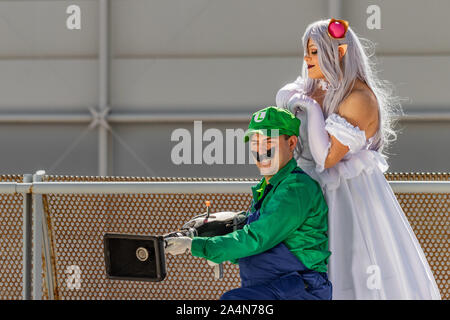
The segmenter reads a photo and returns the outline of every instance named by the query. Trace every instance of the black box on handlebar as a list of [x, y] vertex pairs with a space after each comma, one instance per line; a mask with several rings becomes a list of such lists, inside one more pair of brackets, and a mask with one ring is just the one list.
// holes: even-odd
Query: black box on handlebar
[[[201, 215], [196, 217], [205, 218], [205, 223], [194, 228], [188, 222], [181, 230], [167, 234], [163, 236], [150, 236], [123, 234], [116, 234], [110, 233], [104, 235], [104, 247], [106, 270], [106, 274], [109, 279], [149, 281], [156, 282], [164, 280], [166, 276], [165, 243], [165, 237], [172, 237], [185, 236], [192, 237], [196, 236], [205, 237], [218, 236], [227, 234], [243, 227], [246, 222], [246, 216], [243, 212], [231, 218], [220, 221], [212, 219], [208, 222], [207, 215]], [[219, 265], [219, 272], [215, 272], [217, 278], [222, 278], [223, 265]]]
[[161, 236], [145, 236], [137, 235], [115, 234], [104, 234], [104, 247], [106, 270], [106, 274], [109, 279], [132, 280], [157, 282], [163, 280], [166, 276], [166, 266], [164, 248], [164, 238]]

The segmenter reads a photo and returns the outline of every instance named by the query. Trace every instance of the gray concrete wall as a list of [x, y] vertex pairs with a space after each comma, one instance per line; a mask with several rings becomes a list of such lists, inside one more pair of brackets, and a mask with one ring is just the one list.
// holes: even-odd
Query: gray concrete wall
[[[111, 0], [110, 5], [110, 40], [111, 56], [109, 86], [110, 114], [136, 112], [163, 112], [175, 115], [188, 112], [251, 113], [264, 106], [274, 104], [276, 91], [286, 83], [294, 80], [300, 71], [303, 50], [300, 40], [307, 25], [315, 20], [329, 17], [329, 1], [261, 0], [231, 1], [183, 0]], [[36, 1], [0, 1], [0, 116], [32, 113], [89, 114], [88, 108], [97, 106], [99, 99], [99, 1]], [[381, 78], [391, 81], [396, 87], [399, 96], [410, 98], [403, 106], [405, 112], [450, 112], [450, 36], [446, 27], [450, 3], [445, 0], [429, 0], [366, 1], [344, 0], [341, 14], [359, 35], [375, 42]], [[0, 173], [23, 173], [43, 169], [52, 174], [94, 175], [98, 173], [98, 135], [96, 129], [88, 130], [88, 124], [0, 123]], [[174, 129], [183, 128], [193, 131], [193, 123], [167, 121], [158, 123], [110, 123], [113, 133], [109, 133], [109, 175], [201, 176], [236, 177], [257, 176], [257, 171], [250, 165], [174, 165], [169, 155], [175, 143], [169, 139]], [[419, 121], [399, 123], [399, 137], [390, 150], [390, 171], [450, 171], [450, 121]], [[71, 3], [81, 7], [82, 30], [67, 30], [65, 23], [67, 17], [66, 8]], [[382, 30], [369, 30], [366, 26], [366, 8], [371, 4], [378, 4], [381, 9]], [[203, 122], [204, 129], [246, 128], [247, 122]], [[410, 26], [419, 21], [419, 28]]]

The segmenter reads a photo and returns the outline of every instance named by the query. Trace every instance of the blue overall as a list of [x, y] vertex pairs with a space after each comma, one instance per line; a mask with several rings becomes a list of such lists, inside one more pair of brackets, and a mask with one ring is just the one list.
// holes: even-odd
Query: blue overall
[[[332, 286], [330, 281], [328, 280], [327, 273], [308, 269], [287, 247], [282, 241], [274, 247], [262, 253], [246, 257], [239, 259], [239, 263], [241, 282], [241, 288], [234, 289], [227, 292], [222, 295], [221, 300], [331, 300], [332, 294]], [[248, 224], [258, 219], [260, 215], [260, 208], [264, 198], [273, 186], [269, 184], [266, 187], [263, 195], [254, 206], [254, 211], [248, 215], [246, 224]], [[302, 173], [304, 171], [294, 170], [293, 173]]]

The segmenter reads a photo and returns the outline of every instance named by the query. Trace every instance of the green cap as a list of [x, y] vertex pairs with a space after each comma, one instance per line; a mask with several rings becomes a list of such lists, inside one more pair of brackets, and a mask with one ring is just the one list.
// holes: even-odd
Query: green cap
[[259, 133], [268, 136], [276, 136], [284, 134], [291, 136], [294, 135], [299, 137], [300, 120], [288, 110], [272, 106], [269, 106], [254, 113], [244, 137], [244, 142], [248, 142], [252, 134]]

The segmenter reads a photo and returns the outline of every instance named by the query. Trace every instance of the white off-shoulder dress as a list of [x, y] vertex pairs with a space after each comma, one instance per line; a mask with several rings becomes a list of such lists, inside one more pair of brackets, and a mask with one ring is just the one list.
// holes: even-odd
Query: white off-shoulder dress
[[301, 120], [299, 145], [294, 152], [299, 166], [321, 184], [329, 209], [329, 248], [332, 253], [329, 260], [329, 277], [333, 286], [333, 299], [440, 299], [440, 293], [422, 249], [384, 174], [388, 166], [381, 153], [369, 149], [372, 139], [366, 140], [365, 132], [352, 125], [344, 118], [335, 113], [326, 118], [326, 130], [343, 144], [348, 146], [350, 150], [341, 161], [333, 167], [320, 172], [317, 169], [308, 145], [306, 112], [302, 111], [296, 114]]

